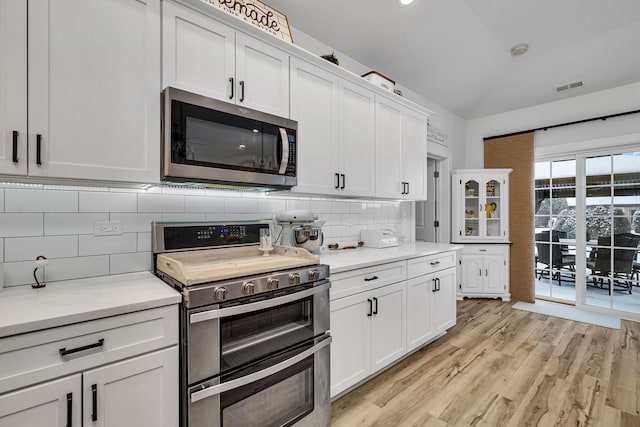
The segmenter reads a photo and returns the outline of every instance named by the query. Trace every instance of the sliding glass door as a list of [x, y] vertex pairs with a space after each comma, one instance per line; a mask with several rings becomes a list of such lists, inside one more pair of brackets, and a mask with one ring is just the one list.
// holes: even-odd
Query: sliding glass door
[[622, 311], [640, 315], [640, 257], [639, 253], [640, 235], [640, 151], [629, 151], [619, 153], [574, 155], [575, 159], [542, 161], [536, 163], [535, 174], [535, 199], [536, 297], [557, 300], [595, 307], [608, 311]]

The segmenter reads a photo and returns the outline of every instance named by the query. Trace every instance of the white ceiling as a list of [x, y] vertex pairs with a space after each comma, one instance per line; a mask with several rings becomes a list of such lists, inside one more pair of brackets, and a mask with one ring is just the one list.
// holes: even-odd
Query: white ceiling
[[[640, 0], [418, 0], [406, 7], [399, 7], [396, 0], [264, 0], [271, 6], [288, 16], [290, 25], [384, 74], [417, 93], [465, 118], [475, 118], [571, 97], [640, 81]], [[530, 51], [521, 57], [511, 57], [510, 48], [517, 43], [529, 43]], [[579, 80], [585, 82], [583, 87], [557, 94], [554, 87]]]

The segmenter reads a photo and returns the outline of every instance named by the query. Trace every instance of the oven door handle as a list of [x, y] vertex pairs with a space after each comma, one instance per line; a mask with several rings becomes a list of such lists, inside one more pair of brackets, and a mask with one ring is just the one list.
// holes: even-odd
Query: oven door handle
[[282, 152], [281, 161], [278, 173], [283, 176], [289, 163], [289, 155], [290, 157], [289, 147], [288, 136], [284, 128], [279, 128], [280, 137], [282, 140]]
[[275, 374], [292, 366], [317, 352], [331, 343], [332, 337], [328, 337], [314, 346], [288, 359], [260, 371], [220, 384], [210, 386], [192, 393], [191, 392], [190, 398], [191, 404], [212, 396], [220, 394], [233, 389], [238, 388], [251, 383]]
[[217, 309], [194, 313], [189, 316], [189, 323], [192, 324], [215, 319], [237, 315], [273, 307], [309, 297], [310, 296], [324, 292], [330, 288], [330, 281], [310, 289], [290, 294], [284, 296], [248, 304], [235, 306], [221, 309]]

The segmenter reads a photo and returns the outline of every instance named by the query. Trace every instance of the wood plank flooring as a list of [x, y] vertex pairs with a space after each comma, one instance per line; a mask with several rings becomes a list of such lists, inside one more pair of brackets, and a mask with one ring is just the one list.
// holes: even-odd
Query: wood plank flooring
[[457, 302], [457, 325], [442, 338], [418, 351], [395, 366], [332, 403], [332, 427], [374, 426], [561, 426], [640, 427], [640, 323], [622, 320], [622, 330], [615, 330], [510, 308], [515, 302], [473, 299]]

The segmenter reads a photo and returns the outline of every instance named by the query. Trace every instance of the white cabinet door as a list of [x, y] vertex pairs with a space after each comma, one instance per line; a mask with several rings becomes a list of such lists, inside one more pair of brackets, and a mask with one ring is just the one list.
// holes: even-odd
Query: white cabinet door
[[81, 426], [81, 374], [76, 374], [57, 380], [44, 383], [36, 386], [23, 389], [0, 396], [0, 427], [34, 426], [43, 427]]
[[267, 44], [237, 31], [236, 36], [236, 104], [246, 106], [250, 108], [284, 117], [289, 117], [289, 55]]
[[368, 294], [372, 302], [373, 310], [372, 314], [371, 345], [371, 369], [372, 373], [381, 369], [405, 354], [406, 349], [405, 320], [405, 296], [406, 282], [399, 283], [378, 289]]
[[429, 340], [432, 335], [432, 306], [431, 302], [435, 287], [435, 275], [429, 274], [408, 280], [407, 293], [407, 350], [412, 351]]
[[488, 293], [496, 293], [501, 294], [506, 292], [505, 286], [506, 280], [505, 261], [505, 257], [501, 255], [484, 255], [484, 290]]
[[317, 194], [331, 194], [339, 192], [338, 186], [337, 143], [338, 113], [338, 78], [334, 75], [303, 61], [292, 58], [291, 63], [291, 119], [298, 121], [298, 185], [292, 189], [297, 192]]
[[29, 176], [137, 182], [158, 182], [160, 162], [160, 19], [159, 0], [117, 0], [105, 2], [78, 0], [55, 1], [31, 0], [28, 8], [29, 154]]
[[370, 349], [371, 322], [367, 314], [369, 309], [366, 298], [361, 294], [351, 296], [332, 301], [330, 318], [332, 342], [331, 347], [331, 397], [335, 396], [368, 376], [370, 372], [371, 348]]
[[432, 293], [431, 306], [432, 323], [433, 333], [438, 334], [443, 332], [456, 324], [456, 303], [455, 296], [456, 292], [455, 283], [455, 268], [450, 268], [436, 273], [437, 283], [437, 290]]
[[461, 280], [462, 288], [462, 292], [475, 293], [482, 292], [483, 288], [483, 278], [484, 274], [483, 267], [483, 256], [477, 256], [461, 255], [462, 276]]
[[0, 4], [0, 174], [26, 175], [27, 171], [27, 3], [23, 0], [2, 0]]
[[374, 170], [375, 158], [374, 130], [375, 122], [375, 106], [373, 92], [344, 80], [339, 80], [339, 118], [340, 122], [339, 129], [339, 173], [343, 174], [341, 186], [341, 194], [355, 196], [373, 196], [375, 189], [375, 174]]
[[381, 197], [396, 198], [401, 198], [403, 193], [402, 176], [402, 151], [401, 147], [402, 135], [402, 110], [401, 106], [383, 97], [376, 96], [375, 131], [375, 146], [376, 154], [375, 158], [376, 174], [376, 196]]
[[178, 425], [178, 404], [179, 396], [178, 373], [178, 353], [177, 346], [157, 352], [112, 364], [83, 373], [83, 422], [85, 426], [108, 427], [137, 427], [142, 426], [173, 427]]
[[219, 22], [192, 10], [169, 1], [163, 1], [162, 62], [162, 88], [170, 86], [228, 102], [233, 102], [235, 85], [235, 30]]
[[412, 200], [427, 200], [426, 169], [426, 128], [427, 124], [425, 115], [413, 110], [405, 109], [402, 118], [402, 168], [406, 189], [404, 189], [404, 198]]

